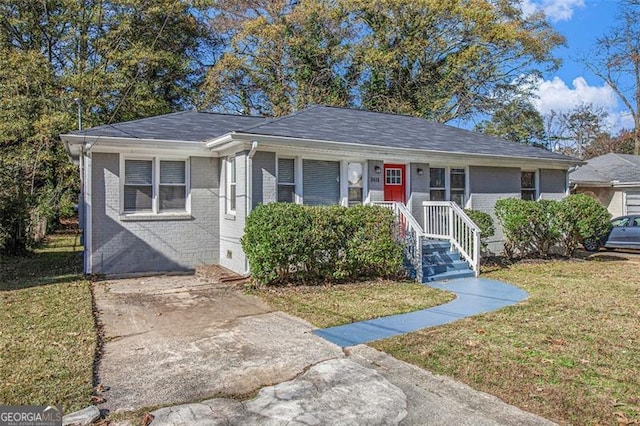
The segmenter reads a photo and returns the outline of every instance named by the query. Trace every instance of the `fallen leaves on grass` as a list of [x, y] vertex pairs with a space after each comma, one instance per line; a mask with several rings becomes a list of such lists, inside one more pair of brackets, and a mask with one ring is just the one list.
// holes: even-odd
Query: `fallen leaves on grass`
[[453, 299], [452, 294], [412, 282], [398, 282], [381, 280], [367, 282], [333, 285], [274, 287], [262, 287], [247, 291], [251, 294], [257, 295], [268, 303], [274, 308], [302, 318], [321, 328], [334, 326], [396, 314], [410, 312], [435, 306], [445, 303]]

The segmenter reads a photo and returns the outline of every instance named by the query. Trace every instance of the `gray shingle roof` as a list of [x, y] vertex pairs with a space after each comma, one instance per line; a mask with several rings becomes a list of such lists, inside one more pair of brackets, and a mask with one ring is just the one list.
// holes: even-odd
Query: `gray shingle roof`
[[601, 173], [589, 164], [586, 164], [571, 172], [569, 176], [571, 181], [578, 182], [608, 183], [610, 183], [612, 179], [608, 176], [602, 173]]
[[203, 141], [210, 138], [220, 136], [235, 130], [255, 125], [269, 119], [262, 117], [247, 116], [191, 111], [184, 111], [109, 125], [105, 125], [71, 133], [77, 135], [147, 139], [196, 141]]
[[577, 161], [572, 158], [538, 148], [526, 146], [501, 139], [415, 117], [345, 108], [321, 106], [313, 106], [293, 114], [276, 119], [192, 111], [174, 113], [132, 121], [97, 127], [70, 133], [76, 135], [193, 141], [212, 139], [234, 131], [239, 133], [275, 136], [377, 146], [416, 149], [440, 152], [505, 156], [567, 161]]
[[361, 144], [386, 147], [393, 147], [446, 152], [493, 155], [576, 161], [575, 159], [539, 148], [524, 145], [415, 117], [345, 108], [321, 106], [314, 106], [275, 120], [271, 120], [240, 131], [242, 133]]
[[570, 180], [576, 182], [588, 182], [607, 183], [617, 181], [621, 183], [630, 182], [640, 182], [640, 156], [625, 154], [610, 153], [588, 160], [586, 164], [570, 174]]

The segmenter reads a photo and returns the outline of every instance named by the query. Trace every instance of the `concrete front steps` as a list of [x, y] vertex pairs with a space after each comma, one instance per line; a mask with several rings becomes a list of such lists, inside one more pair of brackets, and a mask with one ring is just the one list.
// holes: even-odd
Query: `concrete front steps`
[[423, 241], [423, 267], [422, 265], [423, 277], [422, 282], [428, 282], [450, 280], [464, 278], [474, 278], [475, 274], [466, 261], [461, 258], [459, 252], [452, 247], [448, 241], [428, 239]]

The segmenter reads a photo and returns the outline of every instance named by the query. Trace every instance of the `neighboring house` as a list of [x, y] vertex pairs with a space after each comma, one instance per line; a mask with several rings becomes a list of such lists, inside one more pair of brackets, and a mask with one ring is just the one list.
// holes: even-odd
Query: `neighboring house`
[[[200, 264], [219, 264], [239, 273], [247, 273], [248, 265], [240, 243], [247, 214], [260, 203], [284, 201], [313, 205], [333, 204], [350, 205], [387, 200], [403, 202], [421, 225], [424, 219], [422, 202], [430, 200], [452, 200], [462, 206], [493, 213], [495, 200], [511, 197], [560, 199], [568, 193], [567, 170], [581, 162], [562, 155], [413, 117], [333, 107], [315, 106], [284, 117], [273, 119], [200, 112], [183, 112], [99, 127], [61, 135], [72, 158], [80, 165], [83, 185], [81, 214], [85, 245], [85, 272], [110, 275], [189, 270]], [[501, 237], [499, 232], [493, 242], [496, 250]]]
[[640, 214], [640, 156], [625, 154], [611, 153], [590, 159], [587, 163], [570, 173], [571, 192], [582, 193], [592, 196], [602, 203], [614, 217], [630, 214]]

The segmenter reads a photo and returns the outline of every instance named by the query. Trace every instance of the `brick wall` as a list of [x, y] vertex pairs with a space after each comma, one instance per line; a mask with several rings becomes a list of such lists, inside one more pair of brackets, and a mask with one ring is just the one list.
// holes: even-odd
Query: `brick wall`
[[191, 201], [191, 218], [179, 220], [134, 220], [126, 219], [120, 215], [120, 154], [92, 153], [92, 251], [91, 260], [93, 273], [113, 275], [193, 270], [197, 265], [217, 263], [219, 258], [218, 160], [213, 158], [197, 157], [190, 157]]

